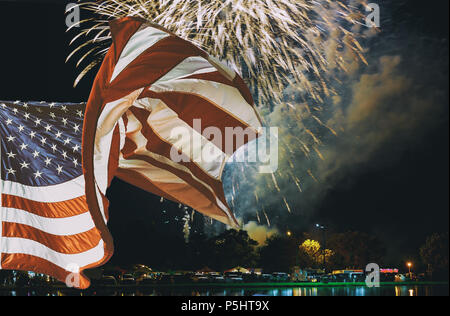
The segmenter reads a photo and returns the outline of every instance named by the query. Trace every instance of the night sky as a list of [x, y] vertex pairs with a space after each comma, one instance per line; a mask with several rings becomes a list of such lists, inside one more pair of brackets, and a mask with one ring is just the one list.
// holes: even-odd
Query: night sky
[[[422, 85], [422, 94], [443, 93], [440, 117], [418, 133], [412, 135], [408, 142], [400, 147], [394, 143], [379, 152], [367, 162], [341, 179], [327, 190], [309, 220], [324, 222], [336, 231], [359, 230], [376, 234], [388, 244], [390, 260], [396, 262], [407, 256], [414, 255], [427, 236], [434, 232], [448, 231], [449, 215], [448, 194], [449, 190], [448, 91], [448, 1], [391, 1], [376, 1], [382, 6], [383, 33], [379, 38], [380, 43], [375, 42], [370, 45], [381, 45], [383, 35], [391, 38], [392, 47], [381, 48], [388, 53], [405, 55], [408, 63], [408, 51], [423, 51], [424, 64], [432, 60], [434, 65], [424, 77], [428, 76], [432, 79]], [[74, 61], [64, 63], [70, 51], [68, 43], [74, 34], [65, 34], [63, 1], [0, 1], [0, 33], [1, 37], [0, 56], [0, 100], [34, 100], [82, 102], [88, 99], [94, 73], [84, 79], [76, 89], [72, 87], [76, 74]], [[160, 203], [160, 199], [116, 180], [110, 190], [111, 206], [111, 218], [110, 227], [115, 238], [116, 248], [116, 260], [123, 262], [143, 260], [148, 254], [139, 253], [136, 249], [147, 243], [153, 249], [161, 241], [147, 238], [146, 232], [155, 227], [154, 223], [162, 223], [160, 229], [161, 235], [181, 234], [179, 225], [163, 224], [177, 216], [182, 217], [185, 213], [172, 203]], [[374, 46], [368, 54], [381, 54]], [[431, 78], [444, 78], [437, 83]], [[416, 63], [419, 59], [411, 59], [410, 63]], [[434, 76], [433, 71], [439, 71], [439, 76]]]

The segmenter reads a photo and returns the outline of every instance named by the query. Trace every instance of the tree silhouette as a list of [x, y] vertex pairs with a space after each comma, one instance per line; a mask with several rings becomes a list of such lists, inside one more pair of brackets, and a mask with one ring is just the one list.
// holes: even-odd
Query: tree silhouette
[[331, 264], [337, 268], [355, 268], [359, 269], [363, 268], [370, 263], [376, 263], [381, 266], [384, 262], [385, 248], [382, 242], [374, 236], [371, 236], [366, 233], [356, 231], [352, 232], [334, 234], [328, 239], [327, 246], [334, 252], [334, 256], [331, 259]]
[[257, 259], [256, 247], [258, 243], [250, 238], [246, 231], [227, 230], [218, 236], [210, 239], [206, 248], [208, 259], [208, 266], [212, 267], [219, 271], [226, 270], [238, 266], [247, 267], [251, 267], [255, 266]]
[[420, 249], [420, 255], [425, 264], [428, 265], [429, 272], [433, 272], [433, 276], [439, 278], [443, 278], [448, 280], [449, 258], [449, 236], [448, 232], [441, 234], [435, 233], [427, 238], [425, 243]]
[[299, 242], [295, 239], [277, 235], [267, 238], [265, 245], [260, 249], [260, 263], [265, 272], [289, 272], [292, 267], [298, 264], [297, 260], [299, 260]]

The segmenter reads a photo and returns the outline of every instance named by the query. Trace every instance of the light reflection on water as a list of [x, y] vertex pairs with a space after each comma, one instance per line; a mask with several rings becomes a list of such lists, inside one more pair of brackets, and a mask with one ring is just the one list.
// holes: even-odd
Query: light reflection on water
[[94, 290], [82, 292], [67, 290], [43, 291], [30, 290], [14, 291], [4, 292], [0, 291], [0, 296], [81, 296], [79, 295], [94, 296], [248, 296], [349, 296], [449, 296], [449, 290], [448, 285], [443, 286], [383, 286], [379, 288], [369, 288], [362, 286], [334, 287], [310, 287], [288, 288], [266, 288], [262, 289], [240, 288], [231, 288], [227, 289], [219, 288], [190, 289], [186, 288], [141, 289], [119, 290]]

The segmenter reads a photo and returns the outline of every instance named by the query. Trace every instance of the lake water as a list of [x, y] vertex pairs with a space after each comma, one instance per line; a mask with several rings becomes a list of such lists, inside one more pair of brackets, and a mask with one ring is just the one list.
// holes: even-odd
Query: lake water
[[[306, 287], [284, 288], [266, 288], [262, 289], [240, 288], [217, 288], [211, 289], [203, 288], [199, 289], [175, 288], [154, 289], [114, 290], [88, 291], [83, 293], [83, 295], [103, 296], [205, 296], [308, 296], [449, 296], [449, 289], [448, 285], [431, 286], [419, 285], [417, 286], [383, 286], [379, 288], [369, 288], [362, 286], [334, 287]], [[66, 296], [81, 295], [81, 292], [67, 290], [59, 291], [37, 291], [33, 290], [11, 291], [0, 291], [0, 296]]]

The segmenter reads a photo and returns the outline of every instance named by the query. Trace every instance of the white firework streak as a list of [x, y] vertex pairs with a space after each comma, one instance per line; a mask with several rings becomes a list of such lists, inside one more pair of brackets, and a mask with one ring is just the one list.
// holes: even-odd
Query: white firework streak
[[328, 88], [329, 72], [336, 70], [347, 71], [346, 61], [349, 57], [366, 62], [363, 56], [363, 49], [358, 40], [361, 32], [354, 33], [355, 25], [363, 24], [365, 0], [159, 0], [101, 0], [94, 2], [79, 1], [78, 5], [83, 9], [94, 12], [96, 18], [84, 20], [72, 26], [83, 26], [72, 42], [82, 42], [69, 56], [80, 55], [77, 67], [87, 60], [91, 60], [81, 71], [75, 82], [75, 86], [84, 75], [100, 63], [111, 42], [108, 21], [112, 19], [127, 16], [137, 16], [159, 25], [181, 37], [195, 43], [210, 54], [223, 60], [244, 77], [260, 105], [270, 102], [280, 103], [283, 98], [283, 90], [289, 85], [294, 86], [309, 98], [319, 103], [323, 101], [323, 97], [334, 93]]
[[[364, 49], [360, 43], [364, 36], [365, 10], [366, 2], [362, 0], [162, 0], [100, 0], [95, 2], [79, 1], [78, 5], [83, 9], [92, 12], [94, 17], [80, 22], [81, 28], [71, 27], [78, 32], [70, 44], [78, 44], [68, 59], [78, 55], [77, 67], [83, 66], [75, 81], [75, 85], [91, 70], [101, 62], [111, 43], [111, 36], [108, 24], [112, 19], [128, 16], [136, 16], [160, 25], [175, 34], [194, 43], [210, 54], [225, 62], [242, 76], [252, 91], [262, 118], [266, 122], [274, 108], [280, 106], [285, 110], [284, 117], [295, 122], [297, 134], [291, 135], [288, 127], [282, 131], [283, 139], [280, 143], [282, 158], [290, 163], [286, 166], [281, 165], [277, 177], [290, 176], [299, 192], [303, 192], [300, 179], [307, 175], [298, 175], [299, 168], [294, 163], [297, 152], [301, 151], [309, 161], [316, 155], [323, 161], [324, 157], [319, 149], [323, 145], [315, 127], [323, 127], [336, 137], [337, 132], [322, 121], [321, 115], [326, 99], [338, 95], [336, 88], [340, 82], [340, 75], [350, 71], [354, 63], [367, 63], [363, 55]], [[290, 214], [292, 210], [285, 196], [281, 194], [277, 178], [273, 174], [267, 183], [269, 194], [275, 193], [285, 206]], [[232, 175], [230, 193], [226, 195], [234, 209], [240, 200], [236, 193], [244, 172], [239, 172], [237, 181], [236, 174]], [[263, 204], [261, 212], [270, 228], [271, 223], [265, 208]], [[307, 176], [318, 182], [312, 171], [308, 168]], [[257, 220], [261, 222], [260, 213], [256, 212]], [[255, 190], [257, 204], [261, 202]]]

